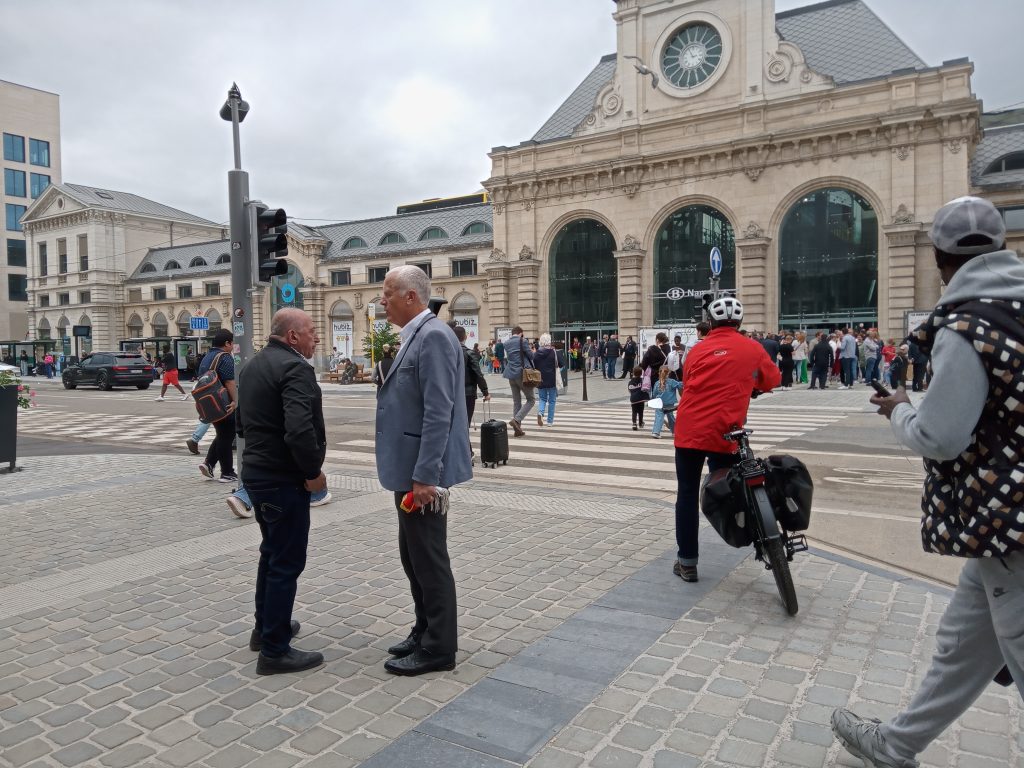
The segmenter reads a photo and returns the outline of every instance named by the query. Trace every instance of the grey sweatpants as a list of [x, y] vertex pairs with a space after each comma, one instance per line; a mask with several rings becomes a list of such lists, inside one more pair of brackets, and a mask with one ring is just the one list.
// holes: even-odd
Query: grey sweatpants
[[1014, 553], [1001, 562], [993, 558], [971, 559], [966, 563], [953, 596], [941, 620], [936, 634], [937, 648], [930, 667], [921, 686], [906, 709], [880, 728], [889, 746], [901, 756], [913, 757], [922, 752], [983, 693], [999, 670], [1007, 664], [1020, 693], [1024, 697], [1024, 553]]
[[[521, 424], [529, 413], [536, 401], [534, 391], [534, 387], [524, 387], [522, 384], [522, 376], [508, 380], [511, 387], [513, 402], [513, 419]], [[524, 405], [522, 399], [525, 394], [526, 401]]]

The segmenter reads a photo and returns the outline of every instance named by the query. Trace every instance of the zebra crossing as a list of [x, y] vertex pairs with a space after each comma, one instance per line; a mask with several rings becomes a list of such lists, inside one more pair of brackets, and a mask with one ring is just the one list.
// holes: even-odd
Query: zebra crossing
[[[674, 451], [671, 436], [666, 425], [659, 440], [652, 439], [651, 433], [652, 413], [648, 410], [645, 431], [632, 431], [629, 406], [591, 406], [575, 403], [557, 405], [554, 426], [538, 427], [534, 410], [523, 425], [528, 434], [521, 438], [510, 438], [510, 461], [493, 469], [475, 466], [475, 480], [485, 480], [491, 476], [500, 481], [556, 483], [600, 490], [643, 487], [649, 490], [671, 492], [676, 489]], [[751, 445], [755, 451], [766, 452], [785, 441], [828, 426], [847, 415], [841, 411], [795, 412], [791, 408], [751, 408], [746, 427], [753, 430]], [[331, 464], [367, 468], [375, 465], [374, 440], [357, 438], [330, 444], [326, 457]], [[471, 433], [471, 441], [477, 456], [480, 451], [480, 421], [478, 417]], [[505, 409], [511, 404], [501, 402]]]
[[19, 433], [51, 438], [57, 437], [90, 442], [140, 444], [154, 447], [183, 448], [185, 439], [190, 436], [197, 423], [195, 416], [191, 418], [153, 414], [149, 415], [116, 415], [37, 408], [19, 412], [18, 429]]

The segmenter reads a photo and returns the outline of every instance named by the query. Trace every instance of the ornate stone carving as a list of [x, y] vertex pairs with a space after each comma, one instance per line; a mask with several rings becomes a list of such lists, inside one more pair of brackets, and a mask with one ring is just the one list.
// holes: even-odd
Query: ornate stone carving
[[148, 322], [150, 319], [150, 311], [148, 306], [144, 306], [142, 309], [144, 321]]
[[743, 232], [743, 237], [747, 239], [754, 239], [763, 237], [763, 230], [752, 220], [747, 226]]
[[643, 253], [627, 253], [617, 252], [615, 257], [620, 276], [622, 275], [624, 270], [631, 269], [641, 269], [643, 264]]
[[228, 318], [229, 314], [229, 304], [227, 301], [223, 301], [221, 306], [222, 308], [221, 314], [223, 318]]
[[800, 78], [801, 82], [807, 84], [812, 82], [814, 78], [814, 73], [809, 68], [805, 68], [801, 73]]
[[201, 305], [195, 304], [193, 308], [192, 316], [200, 316], [205, 314], [202, 309]]
[[946, 145], [949, 150], [952, 154], [958, 154], [961, 150], [963, 142], [963, 138], [958, 137], [948, 140]]
[[765, 169], [764, 166], [756, 166], [754, 167], [749, 167], [744, 169], [744, 171], [747, 176], [752, 182], [756, 182]]
[[910, 156], [912, 149], [909, 145], [901, 145], [893, 147], [892, 151], [900, 161], [905, 161]]
[[445, 296], [446, 286], [437, 286], [433, 288], [433, 292], [437, 295], [443, 297]]
[[528, 245], [524, 245], [520, 251], [518, 257], [520, 261], [531, 261], [535, 259], [535, 254], [533, 250]]
[[363, 309], [362, 292], [356, 292], [353, 294], [354, 308], [357, 309]]
[[491, 251], [489, 257], [489, 261], [498, 262], [504, 262], [508, 261], [507, 256], [503, 250], [496, 248]]
[[531, 209], [533, 205], [533, 201], [528, 199], [524, 201], [523, 206], [524, 210], [527, 211], [531, 210]]
[[914, 223], [914, 216], [912, 212], [908, 210], [907, 206], [904, 204], [900, 204], [893, 216], [893, 224], [909, 224]]
[[499, 216], [503, 214], [504, 210], [504, 203], [495, 203], [493, 206], [493, 211], [494, 215]]
[[629, 234], [627, 234], [624, 239], [622, 245], [621, 250], [626, 251], [642, 251], [641, 243], [637, 238]]
[[488, 293], [488, 281], [484, 280], [481, 285], [482, 297], [482, 301], [485, 303], [490, 303], [490, 299]]
[[769, 81], [774, 83], [781, 82], [788, 82], [793, 69], [793, 61], [791, 57], [782, 51], [771, 53], [767, 53], [768, 60], [765, 69], [765, 76]]
[[640, 185], [637, 183], [632, 183], [623, 185], [623, 190], [628, 198], [632, 199], [636, 195], [639, 190]]

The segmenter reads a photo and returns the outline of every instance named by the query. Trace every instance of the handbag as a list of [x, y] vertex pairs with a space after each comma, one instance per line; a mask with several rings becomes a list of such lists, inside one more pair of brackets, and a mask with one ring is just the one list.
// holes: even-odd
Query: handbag
[[647, 401], [647, 407], [652, 409], [659, 410], [663, 408], [663, 402], [661, 398], [657, 397], [658, 398], [653, 398]]
[[523, 361], [522, 386], [527, 387], [535, 387], [541, 385], [541, 372], [530, 363], [527, 357], [527, 351], [524, 343], [521, 338], [521, 352]]

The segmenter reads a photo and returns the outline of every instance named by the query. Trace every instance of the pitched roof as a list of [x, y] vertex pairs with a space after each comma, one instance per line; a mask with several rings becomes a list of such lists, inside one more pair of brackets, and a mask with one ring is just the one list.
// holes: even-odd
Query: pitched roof
[[63, 183], [53, 187], [88, 207], [119, 211], [212, 226], [222, 226], [214, 222], [134, 194], [81, 185]]
[[[896, 70], [927, 68], [926, 64], [861, 0], [830, 0], [821, 3], [778, 13], [776, 17], [776, 26], [780, 37], [798, 46], [804, 54], [808, 65], [819, 74], [831, 76], [838, 85], [887, 76]], [[547, 141], [570, 136], [592, 109], [598, 92], [615, 76], [617, 54], [610, 54], [602, 57], [598, 64], [533, 137], [532, 141]]]
[[[217, 264], [217, 259], [223, 255], [230, 255], [230, 239], [161, 248], [150, 249], [126, 282], [159, 280], [164, 281], [175, 278], [187, 278], [228, 273], [230, 272], [230, 263]], [[178, 262], [180, 270], [166, 270], [166, 265], [172, 261]], [[189, 266], [196, 257], [205, 261], [205, 265]], [[156, 270], [143, 272], [145, 265], [151, 265]]]
[[995, 128], [986, 128], [982, 139], [975, 151], [970, 167], [972, 184], [984, 188], [1008, 186], [1017, 187], [1024, 185], [1024, 170], [1016, 170], [985, 174], [985, 171], [993, 162], [1010, 153], [1024, 152], [1024, 123]]
[[[493, 241], [493, 232], [468, 235], [461, 234], [470, 224], [481, 222], [491, 229], [493, 216], [491, 204], [485, 203], [341, 223], [317, 227], [317, 231], [331, 241], [324, 258], [328, 260], [355, 259], [430, 249], [449, 248], [455, 246], [490, 245]], [[429, 227], [439, 227], [448, 234], [448, 238], [420, 241], [420, 237]], [[342, 250], [344, 243], [354, 237], [359, 237], [367, 243], [367, 247]], [[381, 238], [392, 232], [398, 232], [407, 242], [380, 244]]]

